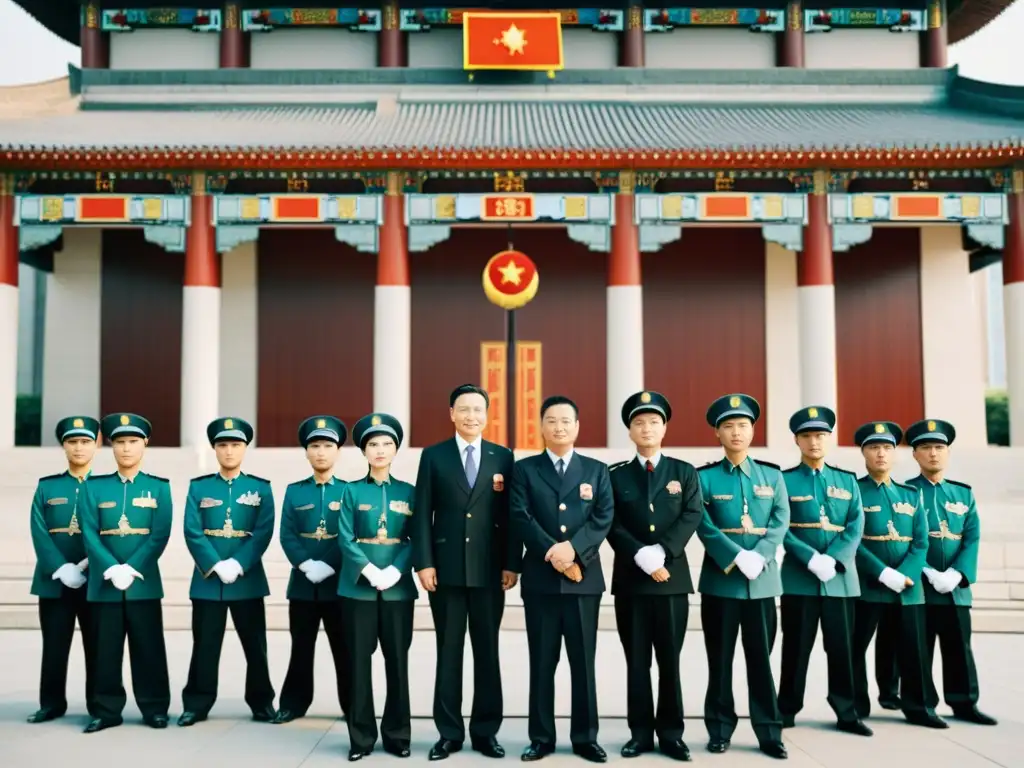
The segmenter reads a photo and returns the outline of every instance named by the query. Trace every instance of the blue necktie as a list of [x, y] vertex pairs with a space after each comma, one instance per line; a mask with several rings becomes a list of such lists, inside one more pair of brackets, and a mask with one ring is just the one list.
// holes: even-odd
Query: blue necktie
[[466, 456], [465, 469], [466, 477], [469, 487], [473, 488], [477, 478], [478, 470], [473, 455], [474, 447], [470, 444], [466, 449]]

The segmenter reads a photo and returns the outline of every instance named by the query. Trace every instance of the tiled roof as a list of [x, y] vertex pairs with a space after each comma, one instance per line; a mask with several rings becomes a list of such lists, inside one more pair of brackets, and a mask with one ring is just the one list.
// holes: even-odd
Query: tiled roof
[[71, 114], [0, 121], [0, 150], [179, 149], [219, 148], [226, 149], [296, 148], [337, 149], [492, 149], [671, 150], [753, 148], [774, 150], [965, 147], [1016, 145], [1024, 144], [1024, 119], [955, 109], [947, 106], [725, 105], [615, 101], [501, 100], [418, 101], [410, 99], [391, 104], [326, 107], [278, 107], [219, 110], [173, 110], [78, 111]]

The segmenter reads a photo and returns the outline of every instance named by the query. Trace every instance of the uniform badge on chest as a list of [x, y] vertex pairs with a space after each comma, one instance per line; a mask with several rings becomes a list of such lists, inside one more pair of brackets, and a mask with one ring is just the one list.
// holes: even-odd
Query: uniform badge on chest
[[852, 494], [849, 490], [832, 486], [827, 486], [827, 495], [828, 497], [846, 501], [852, 500]]
[[948, 513], [959, 516], [965, 516], [969, 508], [968, 505], [958, 501], [956, 502], [946, 502], [944, 506], [945, 509]]
[[759, 498], [774, 498], [774, 489], [772, 486], [755, 484], [753, 488], [755, 496]]

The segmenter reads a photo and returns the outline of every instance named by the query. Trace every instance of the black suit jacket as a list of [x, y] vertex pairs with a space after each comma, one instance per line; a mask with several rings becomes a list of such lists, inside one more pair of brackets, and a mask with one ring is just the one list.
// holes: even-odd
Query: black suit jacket
[[[615, 507], [614, 519], [609, 536], [609, 542], [615, 552], [612, 583], [612, 594], [688, 594], [694, 592], [685, 547], [701, 522], [704, 510], [699, 480], [696, 470], [690, 463], [662, 455], [653, 473], [647, 471], [635, 458], [610, 466], [610, 475]], [[665, 566], [671, 576], [667, 582], [656, 582], [635, 563], [634, 557], [641, 548], [660, 543], [666, 553]]]
[[[613, 499], [607, 465], [575, 452], [561, 479], [546, 452], [517, 461], [512, 475], [511, 514], [514, 535], [525, 543], [522, 571], [522, 591], [526, 593], [591, 595], [604, 593], [606, 586], [599, 555], [601, 545], [608, 534], [613, 519]], [[562, 541], [570, 541], [576, 553], [576, 562], [581, 566], [584, 578], [578, 583], [555, 571], [551, 563], [545, 561], [545, 556], [552, 545]], [[590, 486], [590, 499], [582, 499], [584, 486]]]
[[436, 568], [438, 585], [501, 588], [501, 570], [519, 571], [521, 547], [509, 543], [509, 487], [515, 459], [508, 448], [486, 441], [481, 441], [478, 473], [473, 488], [469, 488], [457, 442], [454, 437], [422, 450], [415, 489], [415, 511], [412, 535], [414, 569]]

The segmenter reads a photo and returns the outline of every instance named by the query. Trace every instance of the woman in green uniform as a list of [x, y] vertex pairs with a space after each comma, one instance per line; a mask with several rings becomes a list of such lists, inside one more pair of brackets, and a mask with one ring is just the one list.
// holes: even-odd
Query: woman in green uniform
[[390, 476], [390, 467], [404, 436], [399, 420], [387, 414], [370, 414], [357, 421], [351, 435], [368, 460], [369, 472], [363, 480], [348, 483], [342, 496], [338, 538], [342, 551], [342, 568], [338, 585], [344, 629], [352, 665], [350, 706], [347, 722], [350, 739], [349, 761], [358, 760], [371, 754], [378, 737], [372, 688], [372, 657], [379, 642], [385, 661], [387, 692], [380, 732], [385, 752], [408, 758], [411, 724], [408, 666], [408, 655], [412, 640], [414, 605], [418, 592], [412, 577], [410, 536], [414, 486]]

